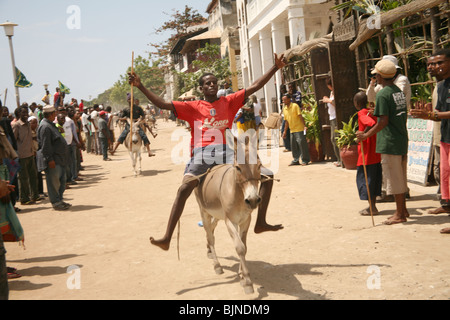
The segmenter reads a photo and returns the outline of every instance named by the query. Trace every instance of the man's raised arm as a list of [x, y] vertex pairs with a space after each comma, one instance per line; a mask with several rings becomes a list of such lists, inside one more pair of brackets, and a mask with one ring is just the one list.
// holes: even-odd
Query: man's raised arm
[[273, 67], [260, 78], [253, 83], [250, 87], [246, 88], [246, 98], [247, 98], [259, 90], [274, 76], [277, 71], [285, 66], [286, 66], [286, 62], [284, 58], [284, 54], [281, 54], [279, 58], [277, 54], [275, 54], [275, 63]]
[[172, 102], [168, 102], [143, 86], [139, 77], [136, 73], [132, 72], [133, 73], [128, 73], [129, 77], [129, 83], [133, 85], [139, 89], [152, 103], [161, 109], [169, 110], [174, 112], [174, 108]]

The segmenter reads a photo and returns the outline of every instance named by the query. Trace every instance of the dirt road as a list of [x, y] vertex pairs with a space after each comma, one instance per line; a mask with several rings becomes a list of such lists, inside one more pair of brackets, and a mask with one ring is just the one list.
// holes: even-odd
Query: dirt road
[[70, 299], [231, 300], [263, 299], [268, 300], [321, 299], [450, 299], [450, 257], [448, 253], [450, 237], [438, 233], [441, 228], [450, 226], [448, 215], [432, 216], [426, 214], [427, 209], [438, 206], [434, 196], [436, 188], [410, 184], [412, 198], [407, 203], [411, 217], [407, 223], [391, 226], [381, 224], [395, 209], [394, 203], [378, 204], [382, 215], [375, 217], [376, 227], [372, 227], [371, 217], [361, 217], [357, 212], [367, 205], [358, 198], [355, 180], [356, 172], [334, 167], [331, 163], [314, 164], [307, 167], [287, 167], [292, 158], [289, 153], [280, 153], [278, 178], [282, 181], [275, 184], [268, 216], [269, 223], [281, 223], [286, 227], [282, 231], [257, 235], [250, 231], [248, 239], [248, 264], [255, 287], [255, 295], [245, 296], [237, 278], [238, 262], [234, 247], [223, 223], [219, 224], [216, 233], [217, 253], [226, 273], [216, 276], [210, 260], [206, 258], [205, 232], [198, 224], [200, 217], [194, 195], [189, 199], [181, 221], [180, 256], [178, 260], [176, 234], [168, 253], [150, 245], [149, 236], [163, 236], [172, 203], [182, 177], [184, 165], [172, 163], [182, 144], [181, 140], [171, 141], [172, 134], [188, 137], [188, 133], [171, 122], [165, 123], [159, 120], [158, 138], [150, 140], [157, 157], [149, 158], [144, 154], [142, 162], [143, 175], [134, 178], [129, 157], [122, 145], [111, 162], [103, 162], [101, 156], [84, 155], [83, 181], [66, 192], [66, 200], [74, 205], [69, 212], [54, 212], [47, 201], [22, 211], [20, 218], [25, 231], [26, 251], [16, 244], [7, 244], [7, 266], [16, 267], [24, 277], [10, 281], [10, 299]]

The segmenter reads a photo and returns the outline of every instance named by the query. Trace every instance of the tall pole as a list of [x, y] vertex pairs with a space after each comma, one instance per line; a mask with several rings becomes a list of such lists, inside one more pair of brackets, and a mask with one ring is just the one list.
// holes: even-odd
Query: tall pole
[[[133, 91], [134, 87], [132, 83], [131, 85], [131, 93], [130, 91], [131, 97], [130, 116], [130, 150], [132, 150], [133, 128], [133, 116], [134, 98], [134, 93]], [[132, 53], [131, 72], [132, 74], [134, 71], [134, 50]]]
[[17, 106], [19, 109], [20, 105], [20, 102], [19, 89], [15, 84], [17, 77], [15, 64], [14, 53], [13, 49], [12, 36], [8, 36], [10, 49], [12, 65], [13, 73], [13, 79], [16, 97]]

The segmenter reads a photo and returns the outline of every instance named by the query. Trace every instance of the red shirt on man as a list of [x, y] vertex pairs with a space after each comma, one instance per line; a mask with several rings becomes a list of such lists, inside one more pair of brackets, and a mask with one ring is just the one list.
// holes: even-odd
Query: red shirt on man
[[179, 102], [181, 101], [173, 101], [177, 117], [188, 122], [191, 128], [191, 146], [192, 150], [196, 148], [208, 146], [209, 145], [222, 144], [226, 144], [225, 135], [226, 129], [231, 129], [234, 118], [239, 109], [244, 105], [245, 95], [245, 90], [241, 90], [233, 94], [227, 96], [223, 96], [219, 99], [212, 103], [202, 100]]

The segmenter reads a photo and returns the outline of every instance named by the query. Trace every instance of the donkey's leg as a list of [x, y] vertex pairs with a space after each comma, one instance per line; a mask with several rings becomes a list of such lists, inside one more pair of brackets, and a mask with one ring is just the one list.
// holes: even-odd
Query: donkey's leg
[[[245, 255], [246, 253], [246, 247], [239, 234], [237, 225], [236, 225], [227, 218], [226, 217], [225, 222], [228, 230], [233, 240], [235, 245], [236, 251], [240, 259], [241, 284], [244, 288], [246, 294], [250, 294], [254, 293], [253, 285], [250, 277], [248, 269], [246, 265]], [[250, 223], [250, 219], [248, 219], [243, 223], [241, 224], [241, 228], [248, 230]]]
[[[217, 218], [212, 218], [211, 231], [214, 236], [215, 229], [217, 225], [219, 220], [215, 219]], [[211, 250], [209, 246], [209, 244], [207, 244], [207, 255], [209, 259], [213, 259], [213, 256]]]
[[129, 155], [130, 153], [130, 157], [132, 161], [133, 173], [134, 171], [135, 176], [137, 176], [136, 167], [136, 162], [135, 155], [132, 150], [131, 152], [130, 150]]
[[251, 215], [248, 215], [248, 216], [247, 220], [239, 225], [239, 235], [245, 247], [245, 255], [247, 252], [247, 237], [249, 228], [251, 221]]
[[215, 242], [214, 231], [217, 224], [217, 221], [214, 219], [212, 222], [212, 217], [205, 212], [202, 212], [202, 218], [204, 226], [205, 231], [207, 236], [208, 258], [213, 259], [214, 269], [216, 273], [217, 274], [223, 274], [223, 270], [218, 260], [215, 249]]
[[137, 158], [139, 159], [137, 159], [139, 167], [138, 165], [138, 174], [141, 174], [142, 170], [142, 168], [141, 164], [142, 158], [141, 152], [140, 150], [137, 154]]

